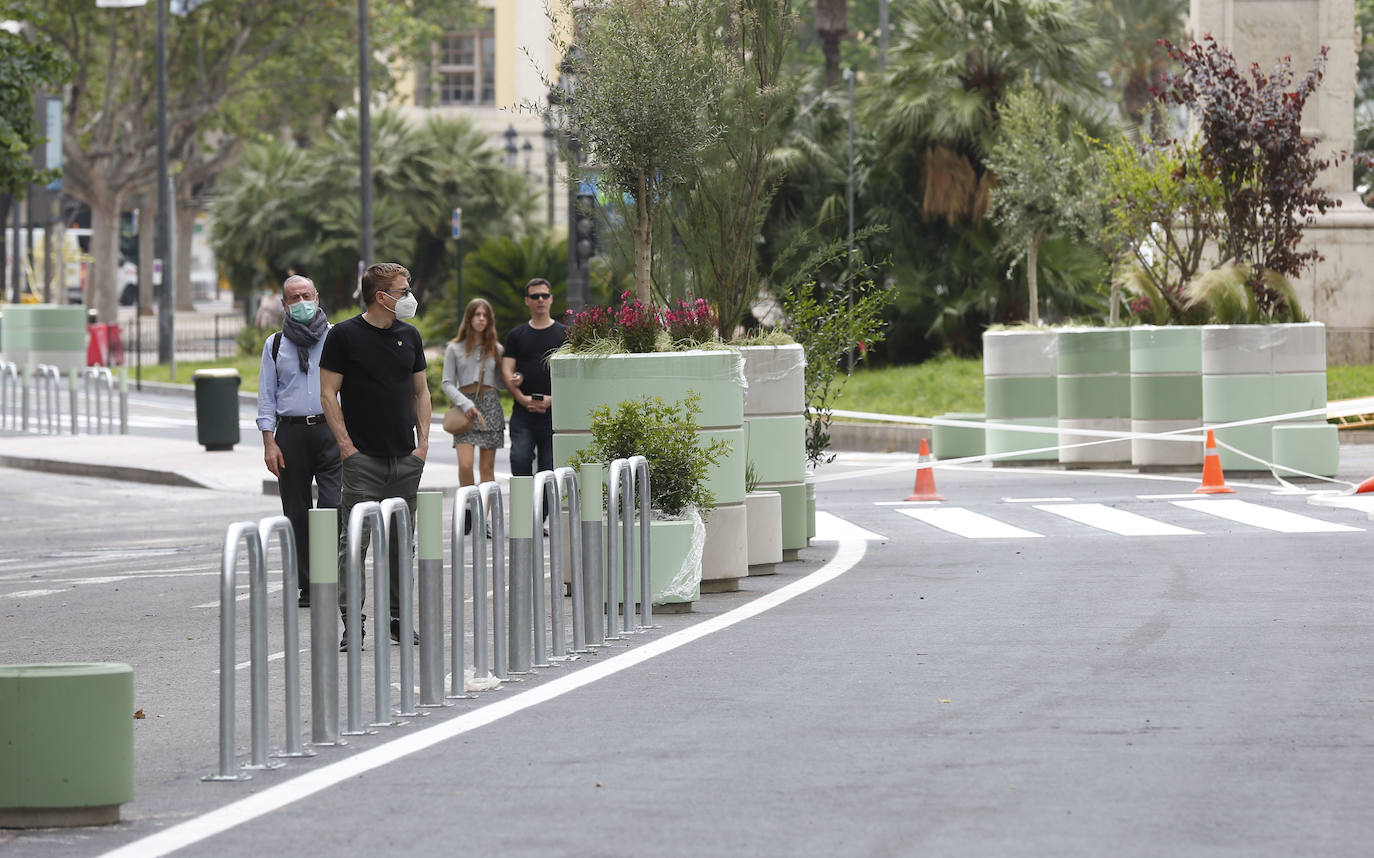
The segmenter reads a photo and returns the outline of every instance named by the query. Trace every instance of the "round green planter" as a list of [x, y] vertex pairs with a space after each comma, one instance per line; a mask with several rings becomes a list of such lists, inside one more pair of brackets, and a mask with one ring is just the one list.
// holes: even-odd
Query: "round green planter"
[[109, 663], [84, 664], [39, 664], [0, 666], [0, 827], [45, 827], [118, 823], [120, 805], [134, 798], [133, 757], [133, 671], [129, 665]]
[[702, 590], [708, 592], [738, 589], [738, 580], [748, 575], [744, 480], [745, 446], [742, 388], [738, 352], [723, 349], [641, 354], [590, 355], [556, 355], [550, 358], [553, 397], [554, 453], [556, 464], [566, 465], [573, 453], [590, 443], [590, 414], [597, 408], [650, 396], [671, 403], [683, 400], [692, 393], [700, 394], [698, 421], [704, 444], [720, 438], [730, 443], [730, 451], [709, 471], [707, 483], [718, 504], [706, 517], [706, 542], [702, 563]]
[[[946, 460], [951, 459], [982, 456], [985, 452], [985, 427], [951, 426], [937, 423], [932, 428], [931, 454], [938, 458]], [[939, 416], [941, 420], [946, 420], [981, 424], [985, 422], [985, 413], [947, 413]]]
[[[702, 555], [693, 551], [693, 522], [689, 520], [668, 520], [650, 519], [651, 579], [652, 604], [656, 606], [677, 606], [681, 609], [689, 609], [693, 603], [701, 598]], [[636, 574], [633, 590], [635, 601], [639, 602], [642, 592], [640, 580]], [[640, 526], [636, 521], [633, 538], [634, 551], [638, 551]]]
[[64, 374], [71, 368], [83, 369], [86, 365], [87, 327], [85, 307], [78, 305], [33, 304], [11, 304], [5, 305], [0, 321], [0, 339], [5, 357], [21, 366], [54, 365]]
[[804, 390], [805, 356], [803, 347], [797, 344], [777, 346], [739, 346], [746, 386], [744, 392], [744, 414], [746, 430], [747, 460], [752, 463], [759, 490], [778, 492], [782, 499], [783, 549], [792, 551], [807, 547], [806, 525], [807, 515], [804, 490], [805, 468], [805, 447]]
[[1076, 328], [1060, 330], [1057, 343], [1057, 390], [1060, 461], [1066, 465], [1088, 466], [1125, 464], [1130, 461], [1130, 440], [1104, 442], [1101, 436], [1077, 434], [1073, 431], [1083, 429], [1127, 433], [1130, 429], [1131, 412], [1130, 359], [1130, 336], [1128, 328]]
[[1320, 411], [1319, 415], [1216, 429], [1216, 439], [1245, 452], [1248, 456], [1220, 447], [1218, 452], [1222, 469], [1244, 471], [1267, 470], [1264, 463], [1273, 462], [1272, 427], [1277, 423], [1323, 424], [1326, 398], [1325, 326], [1319, 323], [1265, 325], [1210, 325], [1202, 327], [1202, 375], [1203, 421], [1207, 426], [1310, 411]]
[[[987, 454], [998, 457], [993, 462], [1057, 461], [1058, 428], [1057, 353], [1057, 332], [1053, 330], [1002, 330], [983, 333], [985, 387], [986, 439]], [[1045, 427], [1046, 432], [1030, 432], [999, 428], [1006, 425], [1024, 427]], [[1041, 448], [1051, 448], [1041, 452], [1006, 455]]]
[[[1142, 326], [1130, 328], [1131, 431], [1138, 434], [1158, 434], [1198, 429], [1202, 424], [1202, 328], [1195, 326]], [[1203, 446], [1195, 441], [1173, 441], [1150, 438], [1133, 438], [1131, 444], [1131, 463], [1140, 468], [1202, 466]]]

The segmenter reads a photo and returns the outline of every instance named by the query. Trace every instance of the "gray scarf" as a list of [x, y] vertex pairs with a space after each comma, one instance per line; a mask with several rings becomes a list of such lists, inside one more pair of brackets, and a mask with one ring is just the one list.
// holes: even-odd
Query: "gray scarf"
[[304, 374], [308, 373], [308, 352], [324, 334], [328, 327], [327, 317], [322, 309], [317, 309], [316, 314], [308, 325], [298, 322], [287, 313], [283, 316], [283, 334], [296, 346], [299, 359], [300, 371]]

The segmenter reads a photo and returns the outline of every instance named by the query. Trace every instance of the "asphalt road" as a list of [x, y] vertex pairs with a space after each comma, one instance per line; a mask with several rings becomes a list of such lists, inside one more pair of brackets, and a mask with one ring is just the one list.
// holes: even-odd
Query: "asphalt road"
[[[0, 543], [0, 662], [114, 660], [135, 665], [138, 793], [115, 828], [0, 833], [0, 854], [87, 857], [127, 845], [125, 854], [238, 855], [269, 850], [292, 854], [689, 855], [1368, 855], [1374, 827], [1366, 800], [1374, 781], [1374, 674], [1370, 662], [1369, 518], [1355, 510], [1310, 505], [1305, 496], [1242, 488], [1231, 498], [1196, 498], [1196, 475], [1147, 478], [1032, 469], [940, 469], [942, 504], [902, 504], [915, 474], [911, 457], [848, 455], [822, 470], [817, 486], [823, 538], [774, 576], [747, 579], [743, 593], [704, 597], [693, 613], [658, 617], [661, 626], [632, 642], [530, 679], [235, 784], [200, 782], [215, 766], [216, 575], [226, 522], [276, 513], [276, 499], [5, 471], [8, 538]], [[247, 714], [241, 716], [238, 743], [246, 754]]]

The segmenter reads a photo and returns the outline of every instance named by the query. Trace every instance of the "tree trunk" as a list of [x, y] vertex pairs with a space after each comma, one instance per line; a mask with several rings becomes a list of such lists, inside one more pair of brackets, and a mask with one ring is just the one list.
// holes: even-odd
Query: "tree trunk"
[[638, 181], [638, 192], [635, 199], [636, 217], [635, 240], [635, 273], [636, 295], [639, 301], [647, 306], [651, 303], [652, 220], [652, 214], [646, 175], [641, 174]]
[[88, 279], [86, 302], [87, 307], [96, 311], [99, 323], [116, 323], [118, 319], [118, 286], [119, 246], [121, 199], [118, 193], [106, 195], [93, 196], [89, 203], [91, 210], [91, 275]]
[[175, 210], [174, 249], [176, 290], [174, 294], [175, 309], [181, 311], [194, 311], [194, 297], [191, 287], [190, 271], [192, 256], [192, 245], [194, 225], [197, 213], [188, 200], [182, 200]]
[[826, 71], [826, 87], [831, 88], [837, 85], [840, 75], [840, 42], [848, 32], [847, 13], [847, 0], [817, 0], [815, 8], [817, 34], [821, 39]]
[[150, 317], [154, 315], [156, 303], [153, 282], [153, 263], [155, 256], [156, 202], [146, 195], [140, 204], [138, 222], [138, 280], [139, 304], [141, 315]]
[[1038, 296], [1038, 248], [1042, 237], [1037, 233], [1030, 237], [1028, 244], [1027, 274], [1029, 297], [1029, 320], [1032, 325], [1039, 325]]

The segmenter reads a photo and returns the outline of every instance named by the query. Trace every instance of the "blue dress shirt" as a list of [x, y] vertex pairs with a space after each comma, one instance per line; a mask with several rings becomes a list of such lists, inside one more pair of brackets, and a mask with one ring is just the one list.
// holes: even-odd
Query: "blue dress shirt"
[[306, 416], [322, 414], [319, 361], [328, 329], [311, 348], [308, 357], [308, 373], [304, 374], [299, 369], [298, 347], [283, 334], [275, 362], [272, 353], [272, 341], [275, 334], [269, 336], [264, 343], [259, 375], [257, 427], [263, 431], [275, 431], [278, 416]]

